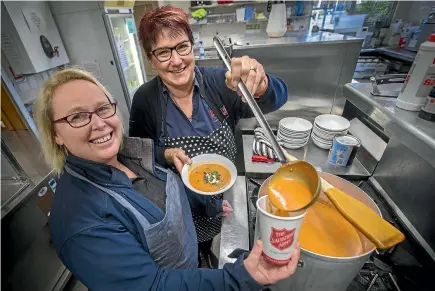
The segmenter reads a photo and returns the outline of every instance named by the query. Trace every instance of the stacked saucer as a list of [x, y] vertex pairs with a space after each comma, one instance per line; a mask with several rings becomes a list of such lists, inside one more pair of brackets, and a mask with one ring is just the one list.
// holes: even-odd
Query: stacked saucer
[[314, 144], [323, 149], [330, 149], [332, 146], [332, 142], [335, 135], [346, 134], [350, 126], [350, 122], [343, 117], [337, 115], [327, 114], [322, 115], [318, 115], [315, 119], [313, 130], [311, 136]]
[[314, 127], [310, 121], [301, 118], [295, 117], [289, 117], [282, 119], [279, 123], [279, 127], [277, 136], [278, 140], [283, 147], [290, 149], [296, 149], [305, 146], [308, 142], [311, 130]]

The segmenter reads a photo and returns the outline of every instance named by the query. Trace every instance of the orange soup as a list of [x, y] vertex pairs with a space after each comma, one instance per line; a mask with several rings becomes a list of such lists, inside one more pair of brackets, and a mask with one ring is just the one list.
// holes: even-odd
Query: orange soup
[[363, 254], [363, 248], [362, 243], [355, 229], [340, 213], [331, 206], [326, 205], [320, 202], [316, 202], [312, 206], [308, 208], [307, 212], [303, 220], [299, 236], [299, 242], [301, 243], [301, 247], [312, 252], [328, 256], [339, 257], [346, 257], [355, 256]]
[[193, 167], [189, 173], [189, 181], [192, 186], [196, 189], [203, 192], [214, 192], [227, 186], [230, 182], [231, 178], [231, 174], [229, 170], [221, 164], [211, 163], [206, 163], [202, 164], [199, 164]]
[[299, 209], [307, 205], [312, 199], [312, 195], [308, 187], [302, 182], [297, 180], [291, 179], [277, 179], [274, 182], [269, 184], [268, 195], [270, 202], [277, 208], [285, 212]]

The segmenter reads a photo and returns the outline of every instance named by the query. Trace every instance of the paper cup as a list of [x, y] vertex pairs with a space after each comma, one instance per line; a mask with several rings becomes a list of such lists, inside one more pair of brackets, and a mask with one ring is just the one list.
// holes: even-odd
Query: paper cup
[[287, 264], [290, 260], [292, 252], [296, 245], [298, 238], [303, 217], [304, 217], [307, 211], [302, 211], [296, 216], [287, 217], [275, 216], [267, 211], [269, 197], [266, 195], [259, 198], [257, 201], [256, 232], [258, 229], [259, 238], [263, 243], [263, 255], [264, 259], [270, 262], [281, 265]]

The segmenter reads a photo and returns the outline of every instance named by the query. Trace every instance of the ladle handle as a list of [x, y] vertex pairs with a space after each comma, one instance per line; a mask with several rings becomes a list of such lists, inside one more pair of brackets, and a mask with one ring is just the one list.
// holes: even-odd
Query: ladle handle
[[[258, 122], [265, 132], [266, 136], [269, 140], [277, 156], [278, 160], [282, 163], [286, 163], [287, 159], [286, 158], [283, 150], [278, 143], [272, 131], [261, 110], [256, 102], [254, 98], [247, 88], [244, 82], [241, 80], [238, 84], [238, 88], [247, 102], [254, 114]], [[218, 53], [228, 70], [231, 70], [231, 63], [230, 58], [228, 54], [224, 48], [222, 43], [219, 37], [215, 36], [213, 40], [214, 45]]]

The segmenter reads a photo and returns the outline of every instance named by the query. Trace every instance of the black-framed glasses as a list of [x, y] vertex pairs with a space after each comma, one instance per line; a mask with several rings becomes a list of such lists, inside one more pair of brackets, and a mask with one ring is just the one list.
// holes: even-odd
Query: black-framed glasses
[[185, 56], [191, 53], [192, 49], [192, 43], [189, 41], [184, 41], [173, 47], [164, 47], [156, 49], [151, 52], [156, 58], [158, 61], [163, 62], [167, 61], [171, 58], [172, 54], [173, 49], [174, 50], [181, 56]]
[[104, 119], [110, 118], [116, 114], [116, 108], [117, 102], [108, 103], [101, 106], [93, 112], [80, 112], [74, 113], [59, 119], [52, 121], [55, 123], [64, 122], [68, 123], [71, 127], [75, 128], [79, 128], [85, 126], [90, 123], [92, 119], [92, 115], [95, 114], [101, 118]]

